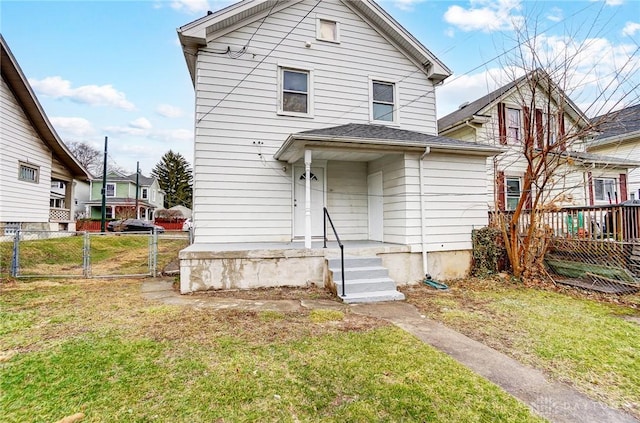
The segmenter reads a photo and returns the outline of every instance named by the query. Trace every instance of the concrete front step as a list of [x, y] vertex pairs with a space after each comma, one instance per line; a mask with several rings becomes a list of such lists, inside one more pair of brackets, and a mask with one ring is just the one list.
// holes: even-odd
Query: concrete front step
[[329, 272], [329, 282], [339, 297], [347, 303], [404, 300], [404, 295], [396, 290], [396, 284], [389, 276], [388, 269], [382, 266], [382, 260], [378, 257], [345, 257], [344, 267], [345, 283], [345, 291], [346, 295], [342, 298], [342, 275], [341, 260], [338, 258], [327, 260]]
[[394, 290], [379, 291], [375, 291], [366, 293], [360, 293], [348, 294], [343, 297], [339, 296], [342, 300], [344, 302], [349, 304], [354, 303], [368, 303], [372, 302], [395, 301], [401, 301], [405, 299], [404, 294], [394, 289]]

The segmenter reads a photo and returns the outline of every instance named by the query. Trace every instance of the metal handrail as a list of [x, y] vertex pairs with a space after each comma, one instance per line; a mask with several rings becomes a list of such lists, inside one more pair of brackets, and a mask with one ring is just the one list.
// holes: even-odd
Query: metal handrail
[[323, 207], [324, 215], [324, 226], [323, 224], [324, 232], [324, 247], [322, 248], [327, 248], [327, 219], [328, 219], [341, 251], [341, 265], [342, 287], [342, 297], [345, 297], [345, 283], [344, 260], [344, 246], [340, 240], [340, 239], [326, 207]]

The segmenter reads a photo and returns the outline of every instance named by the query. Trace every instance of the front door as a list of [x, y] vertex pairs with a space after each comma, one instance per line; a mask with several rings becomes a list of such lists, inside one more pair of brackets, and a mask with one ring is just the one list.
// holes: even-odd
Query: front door
[[[311, 196], [311, 235], [315, 237], [322, 237], [324, 232], [323, 226], [324, 188], [324, 169], [320, 167], [312, 167], [310, 176]], [[294, 167], [294, 237], [305, 237], [305, 188], [306, 176], [304, 167]]]
[[367, 176], [368, 188], [368, 215], [369, 239], [375, 241], [383, 242], [383, 183], [382, 172], [378, 172]]

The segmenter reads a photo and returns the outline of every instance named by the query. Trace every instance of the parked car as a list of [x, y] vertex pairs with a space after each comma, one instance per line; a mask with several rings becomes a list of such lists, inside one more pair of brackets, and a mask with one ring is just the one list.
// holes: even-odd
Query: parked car
[[188, 218], [183, 222], [182, 231], [189, 231], [192, 229], [193, 225], [191, 218]]
[[153, 222], [136, 219], [125, 219], [123, 220], [118, 220], [109, 222], [107, 226], [107, 231], [112, 232], [153, 232], [154, 230], [158, 233], [162, 233], [166, 230], [162, 226], [154, 225]]

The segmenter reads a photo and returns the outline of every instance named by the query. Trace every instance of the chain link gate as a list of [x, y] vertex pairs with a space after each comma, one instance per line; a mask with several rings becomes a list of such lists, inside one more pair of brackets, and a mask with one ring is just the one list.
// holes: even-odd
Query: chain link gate
[[102, 278], [157, 276], [158, 262], [158, 233], [98, 233], [76, 232], [23, 231], [18, 229], [13, 238], [13, 242], [0, 242], [0, 274], [7, 274], [15, 278]]

